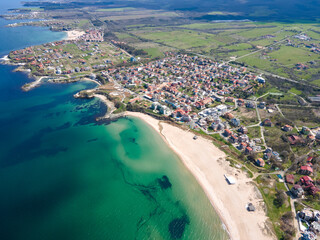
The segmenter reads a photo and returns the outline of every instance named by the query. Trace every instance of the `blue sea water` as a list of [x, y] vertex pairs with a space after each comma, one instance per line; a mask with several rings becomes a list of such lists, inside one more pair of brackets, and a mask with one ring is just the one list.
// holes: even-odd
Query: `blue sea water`
[[[95, 118], [103, 114], [106, 109], [97, 99], [91, 100], [74, 99], [72, 95], [80, 90], [95, 87], [93, 82], [80, 82], [72, 84], [56, 84], [44, 83], [39, 87], [28, 92], [21, 91], [21, 86], [25, 83], [31, 81], [23, 72], [12, 72], [14, 66], [0, 65], [0, 231], [0, 239], [42, 239], [188, 239], [227, 239], [227, 234], [222, 228], [220, 220], [202, 190], [193, 177], [184, 167], [177, 157], [154, 131], [140, 120], [132, 118], [119, 120], [106, 125], [96, 123]], [[64, 38], [64, 33], [51, 32], [44, 28], [27, 27], [15, 28], [6, 28], [8, 21], [0, 19], [0, 54], [5, 55], [11, 50]], [[4, 6], [1, 1], [2, 11]]]

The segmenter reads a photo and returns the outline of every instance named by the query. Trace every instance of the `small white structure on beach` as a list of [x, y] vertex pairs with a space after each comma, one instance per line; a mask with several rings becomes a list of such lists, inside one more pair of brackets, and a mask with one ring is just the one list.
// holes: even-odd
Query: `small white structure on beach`
[[225, 178], [229, 185], [234, 185], [236, 182], [235, 178], [231, 176], [224, 175]]

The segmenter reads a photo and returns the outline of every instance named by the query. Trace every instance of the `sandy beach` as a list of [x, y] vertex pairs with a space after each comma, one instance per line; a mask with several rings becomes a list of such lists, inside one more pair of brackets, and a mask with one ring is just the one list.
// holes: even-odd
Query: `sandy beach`
[[75, 40], [79, 38], [80, 37], [86, 33], [83, 31], [75, 30], [71, 30], [73, 31], [65, 31], [67, 34], [67, 36], [66, 40]]
[[[179, 156], [181, 160], [194, 176], [202, 187], [219, 216], [226, 226], [232, 240], [263, 240], [276, 239], [268, 227], [266, 223], [268, 219], [264, 210], [265, 206], [259, 190], [255, 186], [250, 178], [240, 170], [229, 166], [229, 164], [225, 159], [226, 155], [208, 140], [200, 137], [196, 140], [193, 139], [194, 133], [183, 130], [166, 123], [161, 122], [147, 115], [140, 113], [127, 112], [126, 115], [140, 118], [150, 125], [160, 134], [170, 147]], [[233, 176], [236, 180], [236, 184], [230, 185], [225, 181], [224, 173], [228, 176]], [[248, 212], [246, 206], [250, 201], [256, 208], [256, 212]]]
[[113, 114], [111, 113], [117, 109], [114, 107], [114, 103], [107, 99], [107, 97], [103, 95], [99, 94], [96, 94], [95, 92], [94, 97], [98, 98], [108, 107], [107, 111], [103, 117], [101, 118], [106, 118], [111, 114]]

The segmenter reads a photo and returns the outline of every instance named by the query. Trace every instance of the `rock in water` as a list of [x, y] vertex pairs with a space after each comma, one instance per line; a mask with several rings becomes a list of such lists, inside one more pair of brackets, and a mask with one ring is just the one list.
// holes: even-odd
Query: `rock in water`
[[168, 177], [164, 175], [161, 179], [158, 179], [159, 184], [162, 190], [163, 189], [171, 188], [172, 184], [170, 182]]
[[182, 236], [184, 232], [186, 225], [189, 224], [189, 220], [187, 216], [186, 215], [180, 218], [176, 218], [171, 221], [169, 225], [169, 231], [172, 239], [180, 239]]

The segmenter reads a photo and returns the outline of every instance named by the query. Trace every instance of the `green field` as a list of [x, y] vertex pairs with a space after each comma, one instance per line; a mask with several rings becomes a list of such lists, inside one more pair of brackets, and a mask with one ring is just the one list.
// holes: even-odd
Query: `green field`
[[169, 46], [180, 49], [187, 49], [199, 47], [206, 47], [204, 48], [212, 47], [216, 47], [220, 44], [224, 44], [223, 43], [216, 40], [212, 34], [200, 33], [198, 33], [194, 31], [180, 30], [181, 31], [158, 32], [138, 33], [137, 35], [143, 38], [168, 45]]
[[236, 34], [249, 39], [254, 38], [255, 38], [270, 34], [274, 34], [282, 29], [280, 28], [282, 27], [262, 27], [264, 28], [259, 28], [253, 29], [246, 31], [241, 32]]
[[126, 33], [121, 33], [123, 32], [120, 33], [116, 32], [115, 35], [116, 35], [118, 39], [122, 40], [125, 39], [132, 38], [132, 36]]
[[301, 63], [305, 63], [305, 62], [317, 59], [319, 59], [319, 55], [317, 55], [301, 48], [299, 48], [288, 46], [281, 46], [280, 50], [267, 54], [271, 57], [278, 60], [277, 61], [278, 63], [284, 65]]
[[84, 27], [89, 24], [90, 24], [90, 21], [86, 19], [83, 19], [79, 21], [78, 27], [82, 28], [83, 27]]
[[241, 50], [245, 50], [253, 47], [251, 46], [253, 45], [251, 45], [247, 43], [239, 43], [241, 44], [237, 44], [225, 47], [231, 50], [239, 50], [239, 51]]
[[[201, 22], [179, 25], [158, 26], [135, 24], [136, 28], [128, 28], [129, 33], [132, 33], [136, 38], [130, 37], [125, 34], [117, 34], [119, 38], [132, 44], [142, 46], [145, 42], [156, 44], [163, 47], [186, 50], [195, 53], [199, 53], [220, 60], [230, 60], [230, 57], [241, 57], [247, 54], [260, 49], [257, 53], [241, 58], [236, 61], [252, 67], [274, 73], [281, 76], [299, 80], [304, 79], [313, 83], [319, 85], [320, 75], [318, 69], [320, 66], [320, 54], [313, 53], [303, 44], [319, 44], [320, 34], [320, 26], [314, 23], [302, 24], [292, 24], [276, 22], [230, 22], [208, 23]], [[303, 41], [292, 37], [303, 32], [312, 37], [311, 41]], [[156, 46], [141, 47], [145, 49], [151, 48], [151, 57], [158, 56], [160, 52], [155, 53]], [[296, 63], [303, 63], [308, 65], [309, 68], [301, 70], [296, 68]], [[287, 45], [289, 39], [294, 46]], [[310, 61], [316, 61], [313, 65], [309, 64]], [[212, 14], [222, 14], [219, 11]], [[265, 47], [263, 50], [259, 46]], [[163, 53], [163, 48], [159, 50]]]
[[245, 27], [255, 27], [254, 23], [250, 22], [240, 22], [236, 23], [197, 23], [184, 25], [180, 25], [179, 27], [193, 29], [230, 29], [235, 29]]
[[146, 49], [142, 49], [146, 51], [151, 58], [162, 57], [164, 56], [162, 52], [157, 48], [144, 48]]

